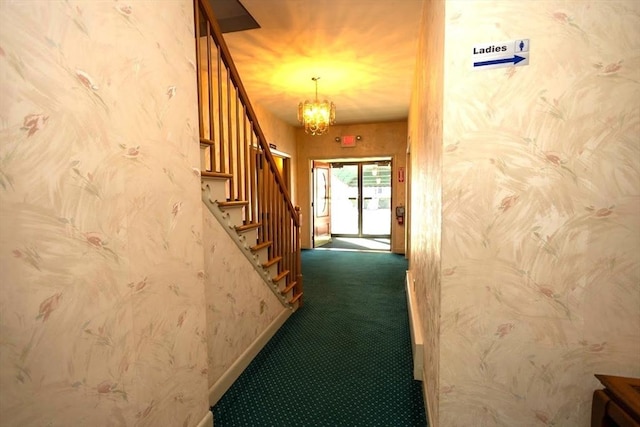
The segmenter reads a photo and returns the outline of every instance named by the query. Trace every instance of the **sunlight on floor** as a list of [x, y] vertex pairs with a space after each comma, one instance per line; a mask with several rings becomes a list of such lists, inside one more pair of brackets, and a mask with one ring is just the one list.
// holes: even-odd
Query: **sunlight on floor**
[[332, 242], [325, 246], [323, 246], [315, 249], [334, 250], [357, 251], [365, 251], [369, 250], [374, 251], [390, 251], [390, 239], [386, 238], [360, 238], [338, 237], [333, 237]]

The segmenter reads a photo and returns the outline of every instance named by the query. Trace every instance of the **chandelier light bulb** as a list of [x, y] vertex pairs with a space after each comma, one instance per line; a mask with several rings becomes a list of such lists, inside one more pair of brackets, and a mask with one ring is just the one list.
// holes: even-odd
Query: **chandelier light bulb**
[[315, 99], [313, 102], [306, 100], [298, 105], [298, 119], [300, 123], [304, 125], [305, 132], [314, 135], [321, 135], [327, 132], [330, 125], [335, 124], [335, 107], [334, 103], [327, 100], [319, 101], [318, 96], [318, 81], [320, 77], [313, 77], [312, 79], [315, 83]]

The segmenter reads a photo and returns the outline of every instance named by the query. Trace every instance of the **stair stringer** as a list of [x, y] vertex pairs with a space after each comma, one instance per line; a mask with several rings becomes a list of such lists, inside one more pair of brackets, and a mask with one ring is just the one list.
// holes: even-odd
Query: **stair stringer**
[[298, 304], [290, 304], [287, 300], [287, 295], [281, 293], [279, 282], [274, 281], [270, 274], [269, 270], [262, 266], [259, 256], [251, 250], [251, 246], [255, 245], [255, 238], [253, 242], [249, 241], [244, 233], [238, 233], [235, 227], [241, 224], [234, 224], [229, 213], [221, 210], [218, 205], [215, 196], [216, 192], [213, 187], [215, 184], [205, 177], [202, 177], [201, 183], [202, 195], [202, 200], [208, 209], [219, 222], [227, 233], [245, 256], [254, 269], [257, 271], [264, 282], [276, 296], [283, 306], [294, 311]]

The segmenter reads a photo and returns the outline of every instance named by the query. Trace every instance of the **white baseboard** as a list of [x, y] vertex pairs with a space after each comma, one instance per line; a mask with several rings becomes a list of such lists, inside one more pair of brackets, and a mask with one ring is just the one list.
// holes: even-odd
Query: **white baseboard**
[[413, 375], [415, 380], [423, 381], [424, 342], [422, 330], [417, 303], [414, 286], [410, 270], [407, 270], [405, 283], [406, 287], [406, 293], [409, 321], [410, 327], [413, 358]]
[[208, 411], [204, 418], [197, 424], [197, 427], [209, 427], [213, 426], [213, 415], [211, 411]]
[[432, 409], [431, 411], [432, 406], [430, 403], [430, 399], [427, 397], [429, 396], [427, 392], [426, 387], [427, 382], [423, 380], [423, 398], [425, 406], [427, 416], [427, 420], [428, 426], [436, 426], [436, 425], [433, 420]]
[[285, 308], [239, 357], [209, 390], [209, 402], [210, 406], [214, 406], [222, 396], [226, 392], [242, 373], [259, 352], [280, 328], [293, 312], [290, 308]]

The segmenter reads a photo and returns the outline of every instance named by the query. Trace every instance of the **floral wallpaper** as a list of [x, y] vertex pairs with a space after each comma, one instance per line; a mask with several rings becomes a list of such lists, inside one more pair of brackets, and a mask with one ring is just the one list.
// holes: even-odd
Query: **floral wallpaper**
[[0, 2], [0, 245], [0, 412], [3, 426], [159, 426], [195, 426], [208, 417], [207, 362], [202, 235], [202, 207], [199, 179], [192, 1], [178, 0], [158, 2], [132, 1], [22, 1]]
[[205, 206], [204, 219], [206, 306], [207, 324], [211, 326], [207, 330], [209, 377], [208, 383], [212, 396], [218, 395], [220, 391], [211, 389], [253, 343], [264, 330], [284, 311], [288, 311], [263, 280], [261, 276], [249, 265], [247, 260], [233, 241], [229, 239], [223, 227]]
[[417, 305], [421, 314], [421, 326], [424, 339], [423, 390], [429, 425], [437, 427], [439, 387], [440, 295], [442, 212], [442, 146], [443, 130], [442, 126], [443, 92], [444, 17], [445, 9], [444, 0], [425, 2], [423, 6], [415, 74], [408, 122], [409, 166], [410, 176], [407, 189], [409, 215], [407, 224], [409, 228], [408, 239], [409, 277], [416, 292]]
[[[513, 1], [476, 2], [449, 0], [445, 4], [444, 93], [442, 154], [442, 230], [439, 343], [428, 350], [438, 355], [436, 425], [447, 426], [580, 426], [589, 424], [592, 391], [599, 387], [595, 373], [640, 377], [640, 3], [632, 0], [590, 1]], [[470, 50], [477, 43], [527, 38], [531, 41], [530, 66], [473, 71]]]

